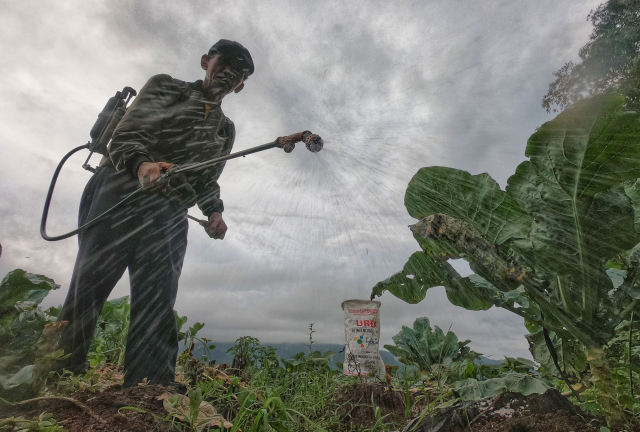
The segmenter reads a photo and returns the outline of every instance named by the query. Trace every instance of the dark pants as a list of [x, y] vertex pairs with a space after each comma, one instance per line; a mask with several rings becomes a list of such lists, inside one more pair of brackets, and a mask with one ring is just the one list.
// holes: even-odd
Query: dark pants
[[[141, 193], [134, 199], [97, 224], [79, 234], [79, 249], [68, 294], [58, 319], [70, 322], [62, 336], [59, 347], [72, 355], [64, 362], [69, 370], [81, 370], [85, 364], [98, 317], [110, 293], [128, 267], [130, 276], [131, 294], [130, 324], [124, 360], [125, 386], [134, 385], [146, 378], [153, 384], [168, 384], [174, 381], [178, 345], [176, 324], [173, 312], [187, 241], [188, 222], [185, 209], [177, 206], [164, 197], [154, 193]], [[80, 204], [79, 223], [83, 224], [110, 208], [138, 187], [140, 183], [127, 173], [117, 173], [113, 167], [100, 167], [88, 182]]]

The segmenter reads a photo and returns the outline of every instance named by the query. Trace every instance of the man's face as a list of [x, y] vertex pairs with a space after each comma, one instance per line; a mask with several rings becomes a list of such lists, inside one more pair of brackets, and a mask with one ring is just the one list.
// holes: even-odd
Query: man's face
[[238, 93], [244, 86], [244, 75], [238, 68], [233, 61], [229, 61], [229, 58], [221, 54], [217, 53], [211, 56], [204, 54], [201, 59], [201, 68], [206, 71], [203, 83], [203, 89], [207, 97], [215, 99], [221, 99], [228, 94], [233, 92]]

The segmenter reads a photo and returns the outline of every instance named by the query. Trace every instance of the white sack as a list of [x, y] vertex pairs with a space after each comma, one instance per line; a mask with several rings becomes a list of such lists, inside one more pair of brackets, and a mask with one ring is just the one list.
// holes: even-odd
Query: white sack
[[343, 366], [344, 375], [361, 375], [365, 376], [376, 375], [383, 379], [385, 375], [384, 363], [379, 353], [380, 325], [380, 317], [379, 310], [381, 303], [377, 301], [361, 300], [347, 300], [342, 303], [345, 320], [345, 360]]

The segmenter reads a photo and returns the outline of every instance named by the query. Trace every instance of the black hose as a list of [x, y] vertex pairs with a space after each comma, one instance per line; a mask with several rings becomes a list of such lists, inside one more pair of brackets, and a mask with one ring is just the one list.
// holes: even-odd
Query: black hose
[[74, 230], [58, 236], [48, 236], [46, 232], [46, 224], [50, 205], [55, 185], [60, 172], [65, 162], [75, 153], [79, 151], [90, 147], [90, 143], [75, 148], [66, 154], [59, 163], [53, 175], [45, 202], [40, 227], [40, 233], [43, 238], [48, 241], [56, 241], [68, 238], [95, 224], [105, 217], [110, 212], [114, 210], [120, 206], [143, 189], [139, 188], [127, 196], [122, 200], [109, 209], [85, 224]]
[[[121, 206], [132, 197], [144, 189], [141, 187], [136, 190], [109, 209], [104, 212], [95, 218], [74, 230], [58, 236], [48, 236], [46, 232], [46, 224], [50, 205], [55, 185], [59, 174], [65, 162], [75, 153], [80, 150], [90, 148], [92, 143], [89, 143], [75, 148], [66, 154], [59, 163], [54, 173], [45, 202], [40, 227], [40, 233], [43, 238], [48, 241], [56, 241], [68, 238], [95, 224], [105, 217], [110, 212]], [[195, 163], [185, 166], [175, 166], [172, 174], [176, 174], [193, 170], [207, 167], [220, 162], [273, 148], [279, 146], [278, 140], [273, 142], [224, 156], [203, 162]]]

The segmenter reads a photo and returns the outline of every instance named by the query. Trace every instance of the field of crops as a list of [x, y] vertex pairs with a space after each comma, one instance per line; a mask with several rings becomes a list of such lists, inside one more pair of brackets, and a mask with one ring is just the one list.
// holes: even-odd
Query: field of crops
[[[417, 320], [394, 337], [394, 344], [385, 347], [402, 361], [401, 367], [388, 365], [386, 376], [348, 377], [329, 362], [336, 353], [314, 351], [312, 339], [307, 350], [287, 359], [277, 357], [274, 349], [249, 336], [238, 339], [228, 352], [234, 357], [231, 365], [208, 360], [215, 345], [198, 335], [204, 324], [196, 323], [190, 326], [187, 318], [176, 315], [182, 347], [175, 386], [165, 387], [144, 383], [132, 388], [122, 388], [122, 363], [129, 321], [129, 303], [126, 297], [108, 302], [101, 315], [89, 356], [91, 368], [83, 375], [49, 371], [64, 354], [56, 350], [56, 341], [63, 323], [56, 323], [57, 309], [40, 310], [39, 303], [57, 285], [49, 278], [16, 270], [4, 277], [0, 290], [2, 326], [0, 356], [2, 393], [0, 431], [107, 431], [120, 430], [199, 431], [213, 429], [228, 431], [373, 431], [490, 430], [537, 430], [545, 424], [558, 430], [635, 430], [636, 412], [628, 409], [625, 417], [605, 419], [594, 386], [573, 385], [581, 393], [579, 401], [568, 392], [565, 383], [548, 370], [527, 359], [505, 358], [501, 364], [484, 365], [480, 354], [468, 349], [469, 341], [459, 341], [455, 334], [432, 326], [426, 317]], [[627, 322], [616, 329], [617, 338], [608, 347], [609, 360], [619, 362], [625, 355], [626, 336], [632, 334], [632, 345], [637, 346], [638, 333], [629, 333]], [[625, 369], [621, 366], [614, 370], [617, 385], [624, 386]]]

